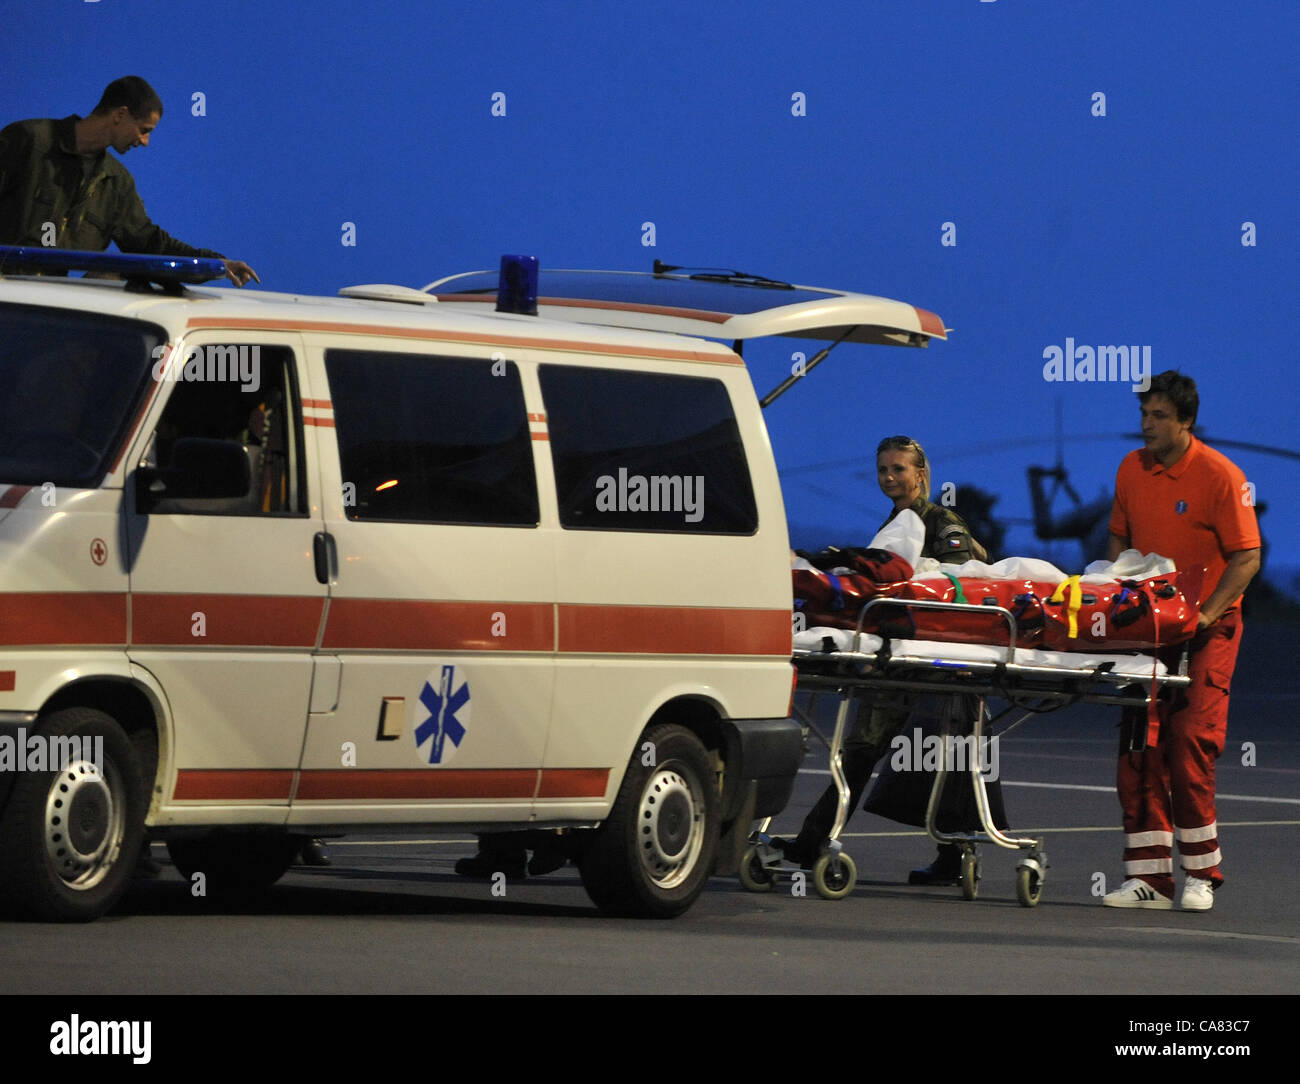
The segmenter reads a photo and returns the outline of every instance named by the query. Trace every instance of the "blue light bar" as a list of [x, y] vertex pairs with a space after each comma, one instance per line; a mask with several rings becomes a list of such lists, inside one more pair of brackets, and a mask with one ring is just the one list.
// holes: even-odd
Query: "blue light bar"
[[224, 264], [221, 259], [81, 251], [38, 247], [0, 246], [0, 274], [46, 273], [65, 274], [70, 271], [110, 272], [128, 279], [142, 279], [159, 283], [199, 283], [226, 276]]
[[538, 259], [532, 256], [503, 255], [501, 259], [498, 286], [496, 311], [537, 316], [538, 270]]

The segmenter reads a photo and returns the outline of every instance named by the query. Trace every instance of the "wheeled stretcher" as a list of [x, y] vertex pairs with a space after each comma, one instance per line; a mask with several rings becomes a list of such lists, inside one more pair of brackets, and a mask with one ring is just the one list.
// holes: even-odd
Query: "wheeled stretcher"
[[[926, 831], [936, 841], [961, 847], [961, 891], [967, 900], [977, 897], [980, 875], [977, 843], [1026, 852], [1017, 865], [1016, 886], [1018, 902], [1029, 908], [1039, 903], [1048, 865], [1043, 839], [1007, 835], [994, 825], [979, 756], [966, 757], [981, 827], [979, 832], [942, 833], [936, 828], [937, 816], [950, 762], [949, 741], [968, 741], [970, 750], [982, 750], [998, 722], [1017, 711], [1022, 715], [1000, 731], [999, 737], [1033, 716], [1080, 702], [1144, 708], [1151, 713], [1157, 698], [1189, 683], [1185, 649], [1174, 672], [1150, 654], [1099, 654], [1051, 651], [1016, 646], [1019, 635], [1016, 616], [1007, 607], [878, 597], [861, 608], [856, 628], [814, 628], [796, 633], [793, 656], [800, 690], [839, 698], [833, 735], [828, 741], [815, 724], [810, 710], [795, 708], [807, 731], [829, 746], [831, 774], [840, 797], [834, 823], [811, 872], [815, 890], [826, 899], [842, 898], [853, 890], [857, 867], [838, 839], [849, 816], [849, 787], [840, 764], [845, 738], [859, 696], [884, 689], [941, 695], [952, 719], [967, 695], [978, 703], [969, 738], [944, 737], [944, 755], [938, 759], [926, 813]], [[999, 616], [1005, 624], [1006, 640], [998, 645], [881, 638], [862, 629], [876, 625], [875, 606], [903, 607]], [[752, 833], [740, 867], [740, 881], [750, 891], [766, 891], [783, 871], [783, 853], [772, 844], [769, 817]], [[987, 704], [990, 699], [1005, 701], [1007, 706], [990, 718]]]

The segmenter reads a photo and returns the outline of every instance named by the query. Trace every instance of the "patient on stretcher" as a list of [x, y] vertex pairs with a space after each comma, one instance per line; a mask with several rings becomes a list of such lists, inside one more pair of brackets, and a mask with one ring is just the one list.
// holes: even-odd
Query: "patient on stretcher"
[[[1202, 570], [1176, 570], [1169, 559], [1128, 549], [1114, 562], [1094, 561], [1082, 575], [1070, 576], [1044, 560], [1016, 556], [990, 564], [975, 559], [955, 566], [920, 556], [925, 529], [917, 515], [905, 510], [889, 522], [864, 549], [832, 549], [792, 559], [797, 630], [796, 645], [808, 649], [820, 644], [829, 629], [858, 629], [862, 607], [877, 598], [1003, 607], [1015, 617], [1017, 646], [1063, 652], [1147, 651], [1188, 640], [1196, 631]], [[868, 610], [860, 630], [891, 639], [1006, 645], [1010, 631], [1003, 615], [883, 605]]]

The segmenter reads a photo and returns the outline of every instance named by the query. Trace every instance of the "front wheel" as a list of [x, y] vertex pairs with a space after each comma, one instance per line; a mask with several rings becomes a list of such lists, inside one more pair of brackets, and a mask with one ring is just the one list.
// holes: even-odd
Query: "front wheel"
[[1035, 907], [1040, 902], [1043, 886], [1043, 879], [1039, 870], [1031, 866], [1023, 865], [1016, 868], [1016, 887], [1018, 902], [1025, 907]]
[[812, 875], [815, 890], [824, 898], [830, 900], [842, 899], [852, 892], [856, 883], [856, 864], [846, 853], [822, 853], [813, 865]]
[[48, 716], [26, 742], [38, 741], [47, 770], [21, 772], [12, 792], [0, 829], [0, 904], [22, 916], [50, 921], [91, 921], [108, 911], [126, 890], [140, 854], [148, 793], [134, 746], [117, 722], [102, 711], [79, 707], [60, 710]]
[[720, 832], [720, 799], [711, 757], [694, 733], [676, 725], [659, 725], [646, 731], [634, 751], [610, 815], [591, 840], [579, 863], [584, 886], [595, 904], [608, 914], [642, 917], [671, 918], [687, 910], [701, 892], [714, 864]]

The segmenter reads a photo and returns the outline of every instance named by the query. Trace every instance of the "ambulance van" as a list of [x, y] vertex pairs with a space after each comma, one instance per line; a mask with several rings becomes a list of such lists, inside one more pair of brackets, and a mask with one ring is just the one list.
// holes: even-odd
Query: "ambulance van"
[[[359, 286], [328, 298], [202, 287], [223, 269], [214, 261], [0, 249], [0, 815], [0, 904], [7, 913], [52, 920], [90, 920], [108, 911], [127, 887], [146, 838], [164, 839], [180, 872], [210, 895], [244, 895], [272, 885], [306, 837], [432, 825], [535, 842], [541, 832], [577, 864], [590, 897], [607, 913], [669, 917], [688, 909], [712, 873], [731, 870], [753, 819], [784, 808], [802, 756], [801, 728], [791, 720], [791, 584], [782, 494], [757, 395], [737, 350], [718, 342], [771, 333], [917, 346], [944, 332], [934, 316], [900, 303], [714, 273], [537, 279], [527, 260], [426, 287]], [[67, 276], [74, 267], [118, 279]]]

